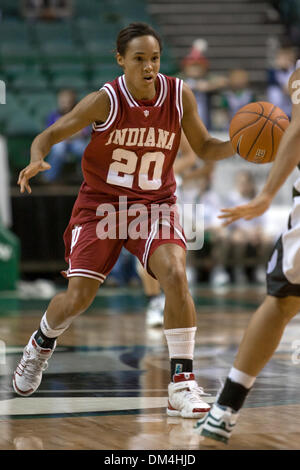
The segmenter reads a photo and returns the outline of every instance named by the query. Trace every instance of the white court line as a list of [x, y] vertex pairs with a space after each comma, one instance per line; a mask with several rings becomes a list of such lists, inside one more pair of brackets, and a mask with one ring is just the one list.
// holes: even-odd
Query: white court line
[[[16, 415], [59, 414], [65, 414], [91, 412], [116, 411], [122, 411], [139, 409], [164, 408], [167, 406], [167, 396], [162, 397], [52, 397], [39, 398], [39, 397], [16, 398], [9, 400], [0, 401], [0, 416]], [[208, 402], [215, 401], [215, 397], [203, 397]]]

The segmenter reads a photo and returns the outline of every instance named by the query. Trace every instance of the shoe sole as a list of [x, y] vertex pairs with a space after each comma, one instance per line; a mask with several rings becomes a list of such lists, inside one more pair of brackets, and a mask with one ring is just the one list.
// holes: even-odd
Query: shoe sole
[[211, 432], [205, 429], [202, 429], [202, 430], [200, 433], [201, 436], [205, 438], [204, 439], [202, 442], [207, 445], [216, 445], [221, 444], [225, 445], [227, 444], [229, 439], [216, 433]]
[[167, 415], [171, 417], [179, 417], [191, 419], [196, 418], [201, 418], [205, 416], [209, 410], [209, 409], [206, 410], [202, 412], [188, 413], [184, 413], [184, 412], [179, 410], [175, 410], [167, 408]]
[[15, 377], [13, 377], [13, 386], [15, 393], [16, 393], [21, 396], [25, 397], [29, 396], [35, 392], [35, 390], [31, 389], [27, 392], [22, 392], [17, 386], [15, 382]]

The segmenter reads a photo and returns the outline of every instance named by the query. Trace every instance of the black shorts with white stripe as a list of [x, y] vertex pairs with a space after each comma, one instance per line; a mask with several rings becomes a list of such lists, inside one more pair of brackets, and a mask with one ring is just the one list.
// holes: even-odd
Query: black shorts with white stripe
[[[294, 284], [290, 282], [286, 277], [283, 271], [283, 256], [284, 258], [282, 239], [282, 234], [275, 245], [268, 264], [267, 273], [267, 294], [276, 297], [300, 296], [300, 284]], [[300, 266], [297, 268], [300, 269]]]

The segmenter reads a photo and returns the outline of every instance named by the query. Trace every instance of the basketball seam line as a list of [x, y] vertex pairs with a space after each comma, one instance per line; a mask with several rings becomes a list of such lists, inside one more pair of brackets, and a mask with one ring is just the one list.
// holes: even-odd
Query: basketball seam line
[[272, 145], [272, 151], [269, 161], [270, 163], [272, 160], [272, 159], [274, 151], [274, 122], [271, 129]]
[[257, 135], [250, 148], [246, 156], [246, 159], [248, 159], [248, 157], [255, 144], [262, 132], [266, 125], [269, 120], [269, 118], [272, 114], [276, 107], [274, 104], [273, 107], [271, 111], [267, 117], [264, 118], [266, 119], [261, 129]]
[[[259, 117], [255, 121], [251, 123], [246, 125], [237, 131], [235, 133], [231, 138], [232, 139], [240, 132], [255, 124], [259, 121], [262, 116], [263, 118], [263, 113], [262, 115], [258, 115]], [[256, 112], [255, 114], [257, 114]]]
[[[286, 129], [282, 128], [278, 122], [277, 120], [280, 118], [285, 118], [283, 119], [288, 121], [290, 120], [283, 115], [278, 116], [276, 119], [276, 120], [269, 118], [263, 114], [258, 114], [257, 112], [251, 111], [240, 111], [235, 114], [235, 116], [239, 114], [253, 114], [257, 115], [261, 117], [265, 117], [265, 119], [271, 122], [275, 125], [277, 125], [284, 133]], [[258, 121], [254, 121], [253, 124], [254, 124]], [[243, 128], [239, 130], [243, 130], [245, 128]], [[233, 136], [234, 137], [236, 134]]]

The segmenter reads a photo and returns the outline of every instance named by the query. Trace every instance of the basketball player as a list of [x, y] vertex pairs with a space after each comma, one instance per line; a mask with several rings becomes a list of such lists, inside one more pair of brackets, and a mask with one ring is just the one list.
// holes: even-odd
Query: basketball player
[[[159, 74], [161, 47], [161, 38], [148, 24], [134, 23], [120, 31], [117, 40], [117, 62], [123, 69], [124, 75], [103, 86], [100, 91], [89, 94], [68, 113], [36, 137], [32, 143], [30, 164], [20, 172], [18, 182], [22, 194], [26, 190], [31, 193], [29, 180], [39, 172], [48, 169], [49, 165], [44, 160], [53, 145], [69, 137], [92, 123], [93, 129], [90, 141], [83, 156], [82, 165], [84, 180], [74, 206], [69, 224], [64, 234], [66, 257], [69, 267], [65, 274], [68, 279], [67, 291], [56, 295], [51, 301], [37, 331], [33, 333], [14, 374], [13, 385], [16, 392], [25, 397], [35, 392], [41, 382], [42, 374], [55, 348], [56, 340], [70, 325], [75, 318], [87, 309], [116, 261], [123, 246], [136, 256], [151, 275], [157, 279], [165, 294], [164, 326], [171, 364], [171, 380], [168, 390], [169, 395], [168, 414], [190, 418], [201, 416], [210, 408], [202, 399], [203, 389], [198, 386], [193, 373], [193, 359], [196, 324], [195, 307], [188, 287], [185, 269], [185, 240], [175, 211], [167, 218], [155, 213], [145, 238], [135, 239], [123, 233], [134, 218], [129, 210], [138, 204], [146, 206], [147, 223], [154, 205], [164, 204], [169, 208], [175, 203], [174, 191], [176, 187], [172, 166], [178, 150], [182, 127], [189, 142], [196, 154], [205, 160], [218, 160], [235, 155], [230, 142], [222, 142], [211, 137], [197, 114], [197, 106], [192, 92], [181, 80]], [[108, 216], [116, 220], [105, 234]], [[165, 224], [169, 227], [169, 236], [164, 238]], [[124, 199], [128, 207], [124, 209]]]
[[[182, 131], [178, 155], [174, 163], [173, 169], [175, 174], [177, 189], [176, 195], [180, 205], [182, 202], [180, 194], [181, 193], [182, 177], [190, 176], [188, 177], [198, 178], [211, 172], [214, 166], [214, 162], [210, 161], [205, 161], [201, 167], [196, 169], [193, 169], [195, 165], [197, 156], [193, 151], [187, 140], [187, 139]], [[159, 327], [163, 325], [165, 299], [163, 295], [158, 281], [148, 274], [147, 270], [143, 268], [139, 262], [138, 265], [138, 271], [143, 287], [144, 293], [148, 301], [146, 312], [146, 324], [150, 327]]]
[[[204, 418], [198, 421], [196, 428], [200, 435], [227, 443], [238, 418], [238, 413], [244, 402], [259, 373], [271, 358], [281, 339], [286, 325], [300, 311], [300, 266], [299, 213], [300, 177], [294, 185], [294, 203], [286, 231], [281, 235], [275, 246], [268, 265], [267, 274], [267, 296], [252, 317], [243, 338], [233, 365], [216, 402]], [[250, 220], [264, 213], [270, 205], [272, 200], [289, 175], [300, 162], [300, 59], [295, 70], [289, 81], [289, 92], [292, 99], [292, 117], [291, 122], [281, 140], [277, 155], [265, 185], [259, 195], [248, 204], [229, 209], [223, 209], [220, 218], [224, 218], [227, 225], [241, 218]]]

